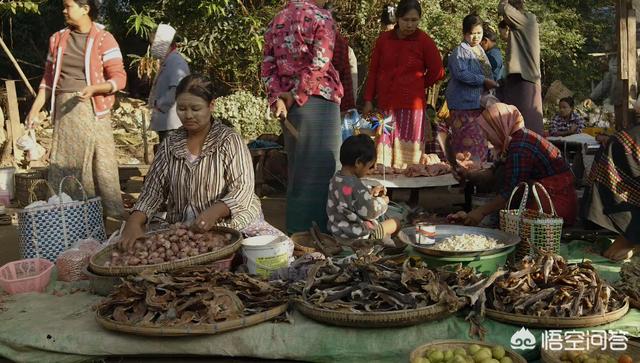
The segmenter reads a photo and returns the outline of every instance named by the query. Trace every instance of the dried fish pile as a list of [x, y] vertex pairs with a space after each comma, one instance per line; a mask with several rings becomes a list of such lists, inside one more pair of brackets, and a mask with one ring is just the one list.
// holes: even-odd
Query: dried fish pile
[[640, 307], [640, 261], [636, 259], [631, 262], [627, 262], [623, 264], [620, 273], [621, 279], [616, 283], [616, 287], [630, 298], [632, 303], [636, 307]]
[[594, 267], [588, 262], [576, 264], [568, 264], [561, 256], [550, 254], [543, 254], [535, 260], [528, 257], [519, 262], [515, 270], [497, 279], [487, 292], [490, 307], [499, 311], [524, 315], [555, 317], [577, 317], [601, 315], [621, 308], [624, 304], [624, 296], [613, 288], [599, 276]]
[[98, 312], [101, 316], [121, 323], [143, 327], [179, 327], [202, 324], [212, 324], [228, 320], [232, 320], [266, 311], [286, 303], [288, 298], [284, 282], [266, 282], [255, 279], [247, 275], [216, 271], [213, 267], [203, 266], [196, 266], [168, 273], [157, 273], [146, 271], [135, 277], [131, 276], [115, 289], [117, 290], [98, 306]]
[[330, 259], [317, 262], [309, 272], [306, 281], [299, 281], [292, 284], [289, 290], [301, 300], [323, 309], [348, 312], [373, 312], [396, 311], [420, 308], [440, 303], [446, 304], [452, 312], [466, 304], [465, 299], [457, 296], [455, 290], [459, 285], [468, 285], [476, 282], [480, 279], [475, 273], [467, 271], [465, 275], [461, 273], [440, 273], [427, 267], [422, 261], [410, 258], [401, 263], [379, 260], [374, 256], [368, 256], [343, 263], [335, 263]]

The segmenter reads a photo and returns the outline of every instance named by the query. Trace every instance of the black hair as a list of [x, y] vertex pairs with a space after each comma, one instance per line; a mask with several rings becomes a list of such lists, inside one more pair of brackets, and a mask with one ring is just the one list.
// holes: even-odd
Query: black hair
[[574, 107], [574, 99], [571, 97], [564, 97], [559, 100], [559, 103], [563, 102], [567, 103], [570, 107], [572, 110]]
[[88, 15], [92, 20], [96, 19], [99, 14], [99, 4], [97, 0], [74, 0], [75, 3], [79, 6], [89, 6], [89, 11]]
[[343, 166], [355, 166], [357, 162], [367, 163], [376, 159], [376, 147], [374, 142], [370, 136], [363, 134], [351, 136], [342, 143], [340, 150], [340, 161]]
[[524, 0], [508, 0], [509, 4], [518, 10], [522, 11], [523, 9], [524, 11]]
[[508, 25], [507, 21], [503, 20], [499, 22], [498, 27], [500, 29], [509, 29], [509, 25]]
[[495, 32], [490, 27], [485, 24], [485, 26], [483, 26], [483, 39], [485, 39], [485, 38], [493, 42], [496, 42], [497, 40], [497, 36]]
[[387, 25], [395, 24], [395, 19], [396, 21], [395, 13], [392, 18], [392, 14], [389, 11], [389, 7], [394, 8], [394, 6], [392, 5], [384, 5], [383, 8], [380, 19], [381, 23], [386, 26]]
[[472, 32], [473, 28], [477, 26], [483, 26], [483, 21], [478, 15], [472, 14], [468, 14], [463, 20], [463, 33], [467, 34]]
[[202, 75], [196, 74], [192, 74], [183, 78], [179, 83], [176, 88], [176, 97], [181, 94], [185, 93], [189, 93], [202, 99], [209, 103], [214, 100], [215, 96], [215, 92], [213, 84], [208, 78]]
[[418, 12], [418, 16], [421, 17], [422, 15], [422, 11], [420, 3], [418, 0], [401, 0], [396, 9], [396, 18], [404, 17], [408, 12], [412, 10], [416, 10]]

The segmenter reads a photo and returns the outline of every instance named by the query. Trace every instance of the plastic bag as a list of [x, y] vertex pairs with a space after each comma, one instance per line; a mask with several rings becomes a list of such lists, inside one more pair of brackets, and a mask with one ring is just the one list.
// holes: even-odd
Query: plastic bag
[[80, 240], [73, 244], [71, 248], [59, 255], [56, 261], [56, 265], [58, 273], [58, 280], [69, 282], [82, 280], [88, 277], [82, 272], [89, 264], [91, 256], [99, 250], [101, 246], [100, 242], [94, 239], [83, 239], [85, 240]]
[[33, 129], [29, 129], [26, 134], [25, 134], [16, 140], [16, 145], [18, 149], [28, 152], [30, 161], [35, 161], [41, 159], [45, 155], [46, 151], [36, 140], [35, 132]]

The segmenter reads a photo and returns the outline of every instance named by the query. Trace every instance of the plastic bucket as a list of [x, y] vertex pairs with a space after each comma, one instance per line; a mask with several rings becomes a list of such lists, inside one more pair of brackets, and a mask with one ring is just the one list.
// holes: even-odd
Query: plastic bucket
[[9, 193], [9, 199], [13, 199], [14, 195], [14, 183], [15, 167], [5, 167], [0, 169], [0, 191], [5, 191]]
[[[495, 194], [477, 194], [472, 196], [472, 202], [471, 200], [472, 210], [482, 206], [487, 204], [495, 198]], [[485, 216], [478, 226], [482, 227], [486, 227], [493, 228], [499, 225], [499, 212], [497, 211], [489, 215]]]
[[263, 277], [268, 277], [271, 273], [280, 268], [288, 267], [292, 259], [294, 247], [293, 243], [287, 236], [275, 236], [270, 235], [266, 236], [259, 236], [243, 239], [242, 246], [244, 261], [247, 266], [249, 273], [259, 275]]

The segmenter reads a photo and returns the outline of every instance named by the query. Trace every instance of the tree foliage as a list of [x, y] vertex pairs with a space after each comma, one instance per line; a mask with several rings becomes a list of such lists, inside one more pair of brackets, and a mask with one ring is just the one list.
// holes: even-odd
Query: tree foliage
[[[210, 75], [220, 87], [220, 93], [226, 94], [242, 89], [258, 94], [264, 93], [258, 72], [262, 58], [263, 34], [269, 22], [288, 0], [104, 0], [104, 21], [118, 40], [125, 54], [145, 55], [148, 33], [157, 23], [165, 22], [175, 27], [181, 37], [179, 47], [190, 58], [192, 70]], [[613, 43], [614, 13], [608, 0], [527, 0], [527, 8], [538, 16], [541, 31], [543, 86], [559, 79], [580, 96], [589, 93], [590, 82], [601, 77], [598, 64], [602, 60], [587, 56], [588, 52], [605, 50], [605, 45]], [[46, 55], [46, 40], [49, 35], [63, 26], [60, 0], [0, 1], [0, 12], [3, 20], [12, 19], [11, 26], [4, 20], [2, 28], [3, 38], [12, 45], [16, 58], [41, 66]], [[497, 0], [424, 0], [421, 27], [432, 36], [443, 54], [447, 53], [462, 40], [461, 24], [463, 16], [475, 11], [495, 29], [500, 19], [497, 14]], [[365, 69], [374, 43], [381, 30], [379, 20], [383, 6], [394, 0], [334, 0], [334, 11], [340, 30], [349, 40], [358, 57], [361, 69]], [[26, 73], [35, 79], [41, 76], [42, 68], [26, 66]], [[10, 67], [2, 67], [7, 70], [1, 76], [12, 76]], [[40, 14], [33, 13], [34, 4], [39, 4]], [[0, 60], [0, 66], [6, 65], [5, 60]]]

